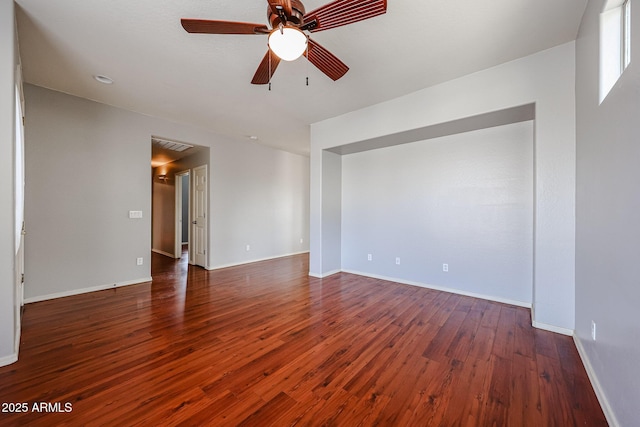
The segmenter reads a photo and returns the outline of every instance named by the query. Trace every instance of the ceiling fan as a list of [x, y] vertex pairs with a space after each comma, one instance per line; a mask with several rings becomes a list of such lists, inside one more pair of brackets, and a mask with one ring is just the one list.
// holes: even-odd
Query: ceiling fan
[[281, 60], [294, 60], [303, 55], [317, 68], [334, 81], [342, 77], [349, 69], [344, 63], [322, 46], [307, 36], [304, 32], [316, 32], [346, 25], [386, 13], [387, 0], [336, 0], [306, 14], [303, 3], [298, 0], [267, 0], [268, 4], [267, 14], [269, 25], [241, 22], [193, 19], [181, 19], [182, 26], [189, 33], [224, 34], [256, 34], [269, 36], [268, 50], [261, 62], [251, 82], [255, 84], [268, 84]]

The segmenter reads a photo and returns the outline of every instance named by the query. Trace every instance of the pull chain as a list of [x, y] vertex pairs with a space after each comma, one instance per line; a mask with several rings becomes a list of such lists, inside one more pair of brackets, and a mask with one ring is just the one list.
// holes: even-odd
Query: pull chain
[[268, 58], [268, 65], [269, 71], [268, 69], [269, 74], [268, 85], [268, 90], [271, 91], [271, 51], [269, 47], [268, 53], [269, 57]]
[[306, 81], [306, 86], [309, 86], [309, 76], [308, 78], [309, 72], [309, 64], [310, 60], [309, 55], [309, 39], [307, 36], [306, 53], [307, 62], [306, 67], [307, 74]]

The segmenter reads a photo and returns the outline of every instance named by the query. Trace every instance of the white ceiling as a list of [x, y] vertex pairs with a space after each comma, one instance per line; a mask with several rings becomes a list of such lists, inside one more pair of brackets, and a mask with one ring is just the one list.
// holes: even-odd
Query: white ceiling
[[[233, 138], [246, 139], [253, 134], [263, 144], [302, 154], [308, 153], [310, 124], [528, 55], [575, 39], [587, 0], [388, 0], [387, 14], [343, 27], [315, 33], [310, 36], [350, 66], [350, 72], [334, 83], [303, 58], [293, 62], [282, 62], [272, 80], [272, 90], [249, 83], [266, 50], [266, 36], [187, 34], [180, 24], [180, 18], [233, 20], [266, 24], [267, 1], [263, 0], [81, 0], [16, 0], [21, 55], [26, 82], [126, 109], [205, 128]], [[98, 74], [109, 76], [116, 82], [112, 85], [102, 85], [92, 78]], [[307, 12], [325, 4], [328, 0], [305, 0]], [[304, 85], [307, 75], [311, 84]]]

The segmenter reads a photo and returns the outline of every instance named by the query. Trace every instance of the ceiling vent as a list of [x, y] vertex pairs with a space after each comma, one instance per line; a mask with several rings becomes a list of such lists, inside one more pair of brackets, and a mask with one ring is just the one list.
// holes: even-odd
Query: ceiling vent
[[171, 140], [157, 137], [152, 137], [152, 143], [156, 145], [165, 149], [178, 152], [182, 152], [194, 147], [191, 145], [180, 142]]

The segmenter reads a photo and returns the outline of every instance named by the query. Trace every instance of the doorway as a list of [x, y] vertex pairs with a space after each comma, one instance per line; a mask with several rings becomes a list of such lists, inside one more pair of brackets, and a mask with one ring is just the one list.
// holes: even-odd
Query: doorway
[[192, 257], [190, 255], [190, 201], [191, 197], [190, 170], [177, 172], [175, 176], [176, 180], [175, 184], [176, 188], [175, 192], [176, 196], [175, 205], [176, 209], [175, 220], [175, 240], [174, 257], [179, 258], [186, 257], [191, 264]]
[[175, 237], [174, 258], [188, 257], [188, 263], [206, 268], [207, 264], [207, 249], [208, 243], [207, 228], [207, 207], [208, 194], [207, 165], [202, 165], [189, 170], [180, 171], [175, 174]]
[[152, 156], [151, 160], [152, 172], [152, 220], [151, 228], [152, 252], [173, 258], [183, 258], [186, 263], [207, 268], [208, 222], [207, 214], [208, 204], [208, 166], [210, 159], [210, 151], [209, 147], [195, 145], [156, 136], [151, 136]]

